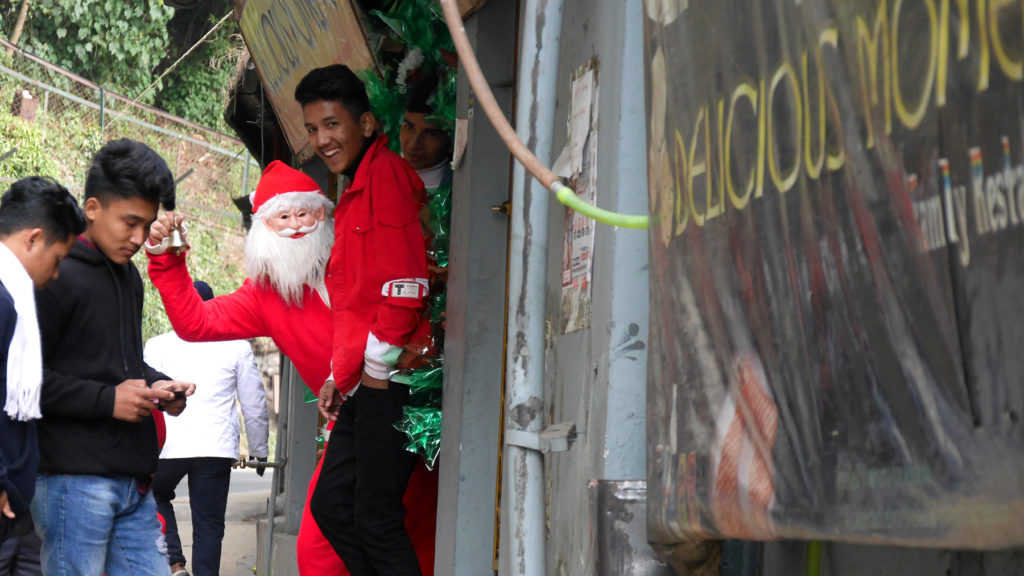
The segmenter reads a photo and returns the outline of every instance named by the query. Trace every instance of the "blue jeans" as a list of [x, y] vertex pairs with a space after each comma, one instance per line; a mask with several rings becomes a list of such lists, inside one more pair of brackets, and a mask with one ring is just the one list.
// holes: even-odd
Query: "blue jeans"
[[223, 535], [225, 531], [225, 514], [233, 460], [229, 458], [205, 457], [188, 458], [161, 459], [153, 480], [153, 494], [156, 499], [158, 509], [165, 519], [168, 550], [168, 560], [170, 564], [185, 563], [177, 522], [172, 503], [175, 497], [175, 489], [184, 476], [188, 476], [188, 487], [193, 529], [192, 576], [218, 576], [220, 567]]
[[154, 498], [148, 490], [142, 493], [135, 478], [70, 475], [38, 475], [36, 483], [36, 493], [31, 506], [37, 532], [42, 540], [41, 557], [43, 573], [51, 576], [170, 576], [169, 566], [162, 550], [163, 537]]

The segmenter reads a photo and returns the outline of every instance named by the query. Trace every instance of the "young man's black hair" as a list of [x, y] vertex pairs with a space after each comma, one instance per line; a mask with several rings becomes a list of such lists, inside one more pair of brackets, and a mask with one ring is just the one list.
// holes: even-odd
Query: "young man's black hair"
[[438, 85], [438, 76], [431, 74], [427, 75], [419, 75], [415, 78], [407, 82], [406, 89], [406, 99], [405, 110], [411, 112], [427, 114], [431, 114], [435, 111], [429, 104], [429, 100], [436, 90]]
[[85, 199], [95, 197], [104, 202], [110, 197], [127, 198], [140, 197], [155, 203], [167, 210], [173, 210], [175, 202], [175, 184], [171, 173], [162, 157], [143, 143], [128, 139], [120, 139], [109, 142], [94, 155], [85, 183]]
[[5, 237], [18, 231], [33, 228], [43, 229], [45, 240], [49, 243], [66, 241], [71, 236], [76, 236], [84, 231], [86, 226], [85, 217], [81, 209], [65, 187], [51, 179], [35, 176], [14, 182], [0, 200], [0, 237]]
[[362, 114], [370, 110], [370, 106], [364, 83], [345, 65], [337, 64], [312, 70], [300, 81], [295, 90], [295, 99], [303, 106], [316, 101], [338, 101], [347, 110], [354, 120], [360, 118]]

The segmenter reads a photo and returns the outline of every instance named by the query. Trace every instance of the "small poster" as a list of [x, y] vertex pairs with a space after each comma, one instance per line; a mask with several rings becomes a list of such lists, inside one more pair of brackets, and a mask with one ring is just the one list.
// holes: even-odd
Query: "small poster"
[[[576, 71], [571, 82], [572, 96], [568, 128], [569, 140], [567, 144], [570, 175], [567, 183], [585, 201], [593, 205], [596, 201], [597, 135], [598, 118], [597, 109], [598, 93], [596, 59]], [[595, 224], [593, 220], [566, 208], [564, 219], [562, 278], [561, 330], [563, 334], [589, 327], [591, 310], [591, 289]]]

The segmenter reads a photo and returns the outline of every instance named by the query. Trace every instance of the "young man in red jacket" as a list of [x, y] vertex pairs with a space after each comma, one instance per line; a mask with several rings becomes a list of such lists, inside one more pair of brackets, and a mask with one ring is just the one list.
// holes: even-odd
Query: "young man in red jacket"
[[389, 382], [398, 354], [420, 322], [428, 287], [426, 245], [419, 217], [425, 199], [422, 182], [410, 165], [387, 148], [387, 137], [378, 134], [363, 83], [346, 66], [338, 65], [312, 70], [297, 86], [295, 96], [302, 107], [310, 144], [332, 173], [346, 175], [351, 181], [339, 199], [335, 213], [335, 240], [326, 280], [333, 316], [332, 375], [320, 390], [319, 407], [326, 417], [336, 421], [323, 461], [321, 475], [311, 501], [312, 516], [353, 575], [420, 575], [420, 567], [403, 523], [405, 512], [401, 499], [419, 456], [405, 450], [405, 435], [394, 428], [410, 395], [407, 387]]

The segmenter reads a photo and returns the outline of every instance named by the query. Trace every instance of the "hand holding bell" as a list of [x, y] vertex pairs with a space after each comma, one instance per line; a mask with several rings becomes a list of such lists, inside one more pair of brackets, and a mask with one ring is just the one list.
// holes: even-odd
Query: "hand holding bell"
[[187, 229], [184, 224], [184, 217], [180, 214], [172, 212], [165, 212], [151, 225], [149, 236], [145, 243], [145, 251], [155, 255], [162, 254], [169, 250], [176, 254], [180, 254], [190, 249], [187, 234]]
[[188, 247], [183, 234], [180, 228], [180, 225], [175, 222], [176, 219], [172, 218], [172, 227], [167, 248], [176, 254], [180, 254], [186, 251]]

